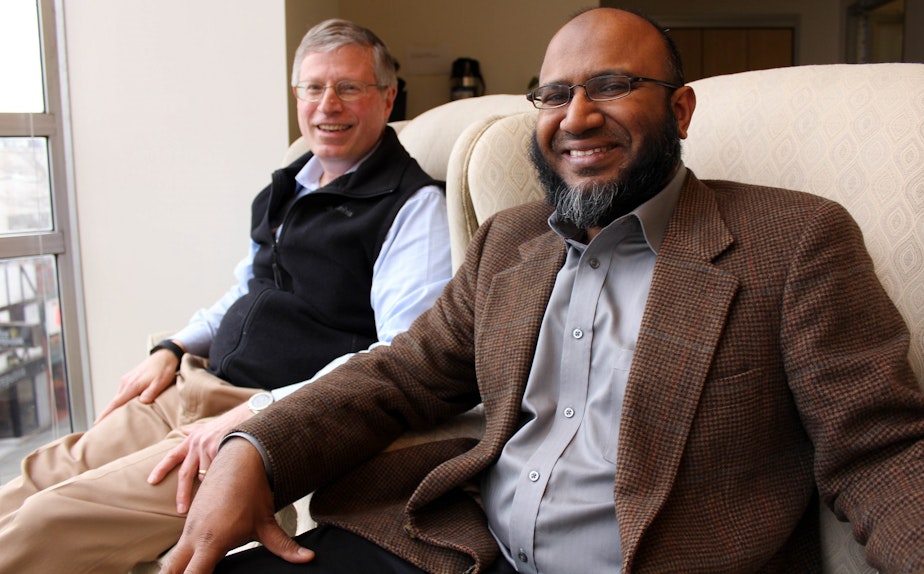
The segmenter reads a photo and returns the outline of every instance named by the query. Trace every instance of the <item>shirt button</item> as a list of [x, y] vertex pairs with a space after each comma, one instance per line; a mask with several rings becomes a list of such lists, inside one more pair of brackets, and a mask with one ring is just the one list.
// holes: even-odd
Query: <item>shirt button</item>
[[598, 259], [594, 258], [590, 258], [588, 262], [589, 266], [593, 269], [597, 269], [600, 267], [600, 263]]
[[528, 557], [526, 553], [521, 549], [518, 553], [517, 557], [521, 562], [526, 563], [528, 562]]
[[529, 472], [528, 477], [530, 481], [534, 482], [538, 481], [540, 477], [540, 473], [538, 471], [534, 470]]
[[576, 339], [581, 339], [583, 336], [583, 331], [580, 329], [574, 329], [572, 333], [573, 337]]
[[574, 409], [570, 407], [566, 407], [563, 412], [564, 416], [567, 418], [571, 418], [573, 417], [575, 413]]

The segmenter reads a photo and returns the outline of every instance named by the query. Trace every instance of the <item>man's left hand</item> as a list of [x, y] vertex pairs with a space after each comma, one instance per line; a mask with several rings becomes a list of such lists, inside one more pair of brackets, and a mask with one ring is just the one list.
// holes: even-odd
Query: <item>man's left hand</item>
[[277, 523], [274, 516], [273, 499], [261, 456], [253, 445], [243, 438], [230, 439], [215, 460], [211, 472], [204, 481], [191, 508], [182, 534], [161, 571], [164, 574], [201, 574], [210, 573], [228, 550], [252, 540], [260, 541], [270, 552], [291, 563], [304, 563], [314, 559], [314, 552], [298, 545]]

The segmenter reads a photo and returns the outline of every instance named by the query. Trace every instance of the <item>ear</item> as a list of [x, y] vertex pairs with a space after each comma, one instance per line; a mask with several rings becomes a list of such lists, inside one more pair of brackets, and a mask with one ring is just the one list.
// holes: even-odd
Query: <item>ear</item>
[[397, 94], [397, 87], [392, 86], [385, 89], [383, 94], [385, 99], [385, 115], [386, 121], [390, 116]]
[[683, 86], [674, 91], [671, 98], [671, 106], [675, 116], [678, 126], [678, 130], [681, 139], [686, 139], [687, 133], [696, 104], [696, 99], [695, 94], [692, 88], [688, 86]]

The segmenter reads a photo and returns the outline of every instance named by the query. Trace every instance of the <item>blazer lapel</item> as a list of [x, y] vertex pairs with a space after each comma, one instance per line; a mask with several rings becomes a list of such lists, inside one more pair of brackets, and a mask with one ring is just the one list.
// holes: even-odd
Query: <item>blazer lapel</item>
[[565, 245], [561, 238], [550, 231], [520, 246], [521, 263], [494, 276], [476, 327], [479, 339], [476, 355], [479, 380], [485, 383], [481, 390], [486, 411], [499, 407], [502, 412], [503, 428], [498, 437], [504, 442], [514, 430], [520, 419], [520, 405], [530, 371], [540, 328], [556, 278], [565, 258]]
[[[445, 462], [435, 469], [422, 481], [408, 505], [410, 512], [421, 508], [445, 492], [445, 485], [462, 483], [483, 470], [496, 458], [519, 424], [521, 404], [530, 370], [543, 317], [558, 272], [565, 259], [565, 244], [557, 235], [550, 231], [520, 245], [521, 263], [493, 276], [483, 302], [477, 302], [475, 360], [486, 424], [482, 440], [463, 456]], [[510, 250], [506, 243], [499, 248]]]
[[712, 261], [734, 241], [722, 220], [712, 192], [690, 173], [687, 178], [659, 252], [627, 386], [621, 422], [615, 489], [616, 514], [619, 521], [624, 561], [624, 571], [628, 571], [643, 533], [651, 524], [671, 491], [713, 355], [739, 284], [736, 277], [713, 265]]

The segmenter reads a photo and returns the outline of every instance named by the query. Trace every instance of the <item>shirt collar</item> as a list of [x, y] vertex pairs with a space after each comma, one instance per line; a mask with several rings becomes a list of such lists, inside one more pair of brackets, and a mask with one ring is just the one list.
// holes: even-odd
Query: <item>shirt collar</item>
[[[301, 188], [309, 193], [316, 191], [321, 187], [320, 180], [323, 174], [323, 168], [318, 157], [313, 155], [296, 175], [294, 179], [301, 187]], [[379, 146], [381, 142], [381, 138], [378, 143], [371, 148], [369, 152], [348, 169], [344, 174], [355, 172], [363, 162], [371, 156]]]
[[[641, 225], [645, 239], [652, 251], [657, 254], [662, 244], [669, 221], [677, 202], [682, 185], [688, 169], [681, 162], [674, 176], [660, 192], [628, 214], [609, 224], [607, 228], [619, 224], [629, 217], [634, 215]], [[557, 212], [553, 212], [548, 221], [551, 228], [554, 232], [566, 240], [575, 239], [579, 231], [570, 223], [559, 220]]]

